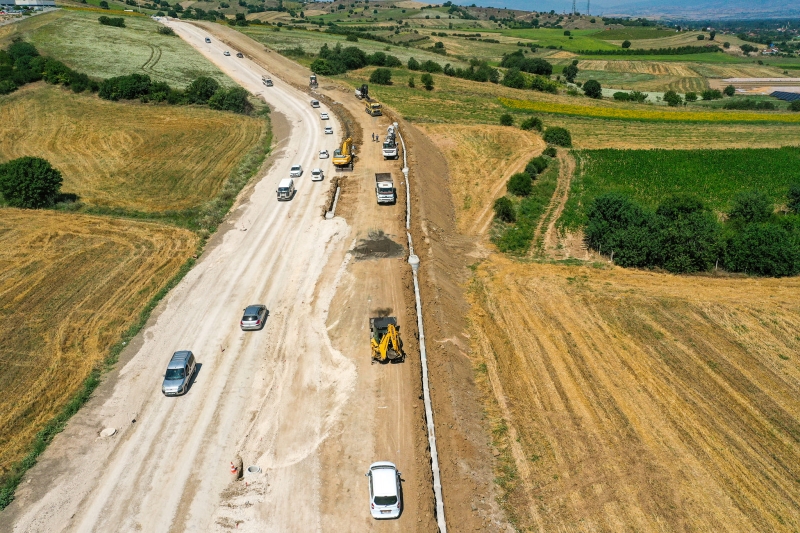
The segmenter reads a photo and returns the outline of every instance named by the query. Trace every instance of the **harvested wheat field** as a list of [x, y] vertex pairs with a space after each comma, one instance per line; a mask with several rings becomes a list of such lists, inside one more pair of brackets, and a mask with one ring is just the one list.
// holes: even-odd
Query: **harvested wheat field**
[[123, 333], [136, 322], [145, 306], [167, 283], [196, 250], [198, 238], [190, 231], [162, 225], [44, 211], [3, 209], [0, 215], [0, 391], [0, 476], [21, 456], [35, 434], [79, 388], [86, 377], [108, 356], [110, 347], [119, 341]]
[[497, 482], [507, 490], [505, 505], [523, 531], [796, 531], [800, 526], [800, 364], [800, 280], [684, 277], [604, 266], [578, 266], [519, 263], [494, 255], [477, 268], [471, 286], [471, 334], [478, 371], [491, 400], [489, 411], [495, 422], [494, 440], [499, 452], [500, 470]]
[[484, 232], [492, 221], [493, 213], [491, 207], [494, 199], [505, 194], [506, 181], [513, 173], [523, 171], [529, 160], [542, 152], [546, 145], [540, 135], [528, 131], [516, 130], [500, 126], [450, 125], [425, 125], [421, 127], [446, 156], [450, 177], [449, 188], [453, 196], [458, 230], [464, 234], [475, 235]]
[[11, 95], [0, 97], [0, 162], [23, 156], [44, 157], [64, 174], [63, 191], [77, 194], [84, 203], [154, 212], [185, 209], [196, 206], [214, 197], [239, 161], [260, 138], [266, 128], [266, 122], [255, 118], [190, 106], [160, 106], [105, 101], [88, 94], [76, 95], [60, 87], [48, 86], [42, 82], [26, 86]]

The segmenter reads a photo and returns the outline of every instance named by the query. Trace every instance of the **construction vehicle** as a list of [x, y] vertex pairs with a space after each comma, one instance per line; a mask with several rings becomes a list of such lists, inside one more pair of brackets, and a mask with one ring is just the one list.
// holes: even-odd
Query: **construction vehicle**
[[312, 74], [308, 79], [308, 87], [312, 89], [315, 89], [320, 86], [317, 83], [317, 76], [316, 74]]
[[382, 114], [381, 104], [377, 102], [373, 102], [369, 101], [365, 107], [365, 111], [372, 116], [381, 116]]
[[402, 349], [402, 341], [399, 334], [399, 328], [396, 317], [377, 317], [375, 318], [370, 318], [370, 327], [372, 358], [373, 363], [379, 362], [383, 363], [387, 361], [396, 362], [404, 362], [405, 354]]
[[341, 147], [335, 150], [334, 151], [332, 161], [337, 171], [349, 170], [353, 170], [353, 151], [352, 138], [348, 137], [342, 141]]
[[363, 83], [361, 87], [356, 89], [355, 92], [355, 96], [360, 99], [366, 99], [368, 102], [370, 99], [368, 92], [368, 85]]
[[395, 129], [393, 125], [390, 125], [387, 130], [387, 134], [383, 143], [382, 152], [384, 159], [397, 159], [399, 155], [397, 143], [395, 135]]
[[376, 193], [377, 203], [382, 204], [386, 203], [393, 204], [396, 202], [396, 190], [393, 184], [393, 179], [391, 173], [376, 173], [375, 176], [376, 185], [375, 189]]

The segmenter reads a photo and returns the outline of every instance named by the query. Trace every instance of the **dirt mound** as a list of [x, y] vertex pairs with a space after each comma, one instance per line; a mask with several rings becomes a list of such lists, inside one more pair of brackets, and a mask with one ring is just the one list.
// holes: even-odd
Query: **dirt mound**
[[368, 237], [364, 239], [360, 239], [358, 245], [351, 250], [356, 260], [361, 260], [385, 258], [400, 257], [405, 256], [405, 248], [401, 245], [394, 241], [381, 230], [369, 231]]

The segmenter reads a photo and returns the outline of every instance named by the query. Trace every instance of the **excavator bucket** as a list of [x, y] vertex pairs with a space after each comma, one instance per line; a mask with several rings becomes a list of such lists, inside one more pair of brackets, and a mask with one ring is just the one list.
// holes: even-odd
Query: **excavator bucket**
[[370, 326], [372, 358], [373, 363], [390, 361], [395, 362], [400, 362], [404, 360], [405, 355], [402, 348], [402, 341], [399, 335], [399, 328], [396, 317], [378, 317], [370, 319]]

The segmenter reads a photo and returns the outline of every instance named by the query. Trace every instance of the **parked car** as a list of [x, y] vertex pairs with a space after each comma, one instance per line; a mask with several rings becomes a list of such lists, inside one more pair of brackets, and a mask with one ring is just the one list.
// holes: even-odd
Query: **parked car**
[[207, 43], [211, 43], [211, 39], [207, 37], [205, 39], [206, 44]]
[[280, 181], [277, 190], [276, 189], [278, 201], [290, 200], [294, 197], [295, 189], [294, 183], [292, 178], [287, 178]]
[[320, 116], [321, 120], [329, 120], [329, 115], [326, 113], [321, 113]]
[[291, 167], [290, 172], [290, 177], [294, 178], [295, 177], [299, 177], [302, 175], [303, 171], [301, 165], [297, 164]]
[[366, 475], [369, 479], [370, 512], [374, 519], [388, 519], [397, 518], [401, 515], [402, 504], [400, 480], [401, 474], [393, 463], [386, 461], [372, 463]]
[[178, 396], [186, 393], [190, 382], [196, 368], [196, 363], [194, 355], [191, 351], [183, 350], [185, 351], [176, 351], [173, 355], [168, 365], [162, 386], [162, 393], [167, 396]]
[[241, 52], [237, 52], [236, 55], [237, 58], [242, 58], [244, 57], [242, 53]]
[[224, 51], [224, 56], [230, 56], [230, 52], [228, 51]]
[[322, 170], [318, 168], [316, 168], [312, 170], [311, 175], [311, 180], [314, 181], [322, 181], [324, 178], [324, 174]]
[[333, 128], [329, 126], [327, 126], [326, 128], [325, 126], [324, 133], [327, 134], [333, 134]]
[[243, 316], [240, 322], [240, 326], [242, 330], [260, 330], [264, 327], [268, 313], [267, 307], [265, 305], [255, 304], [246, 307], [243, 312]]
[[326, 159], [330, 157], [328, 151], [323, 149], [319, 151], [319, 158], [322, 159]]

